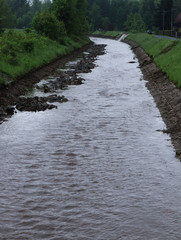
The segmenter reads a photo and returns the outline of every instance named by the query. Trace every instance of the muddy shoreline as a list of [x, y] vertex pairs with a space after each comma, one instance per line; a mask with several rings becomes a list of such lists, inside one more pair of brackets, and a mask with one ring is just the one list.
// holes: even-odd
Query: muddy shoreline
[[93, 42], [90, 42], [92, 43], [86, 45], [79, 49], [75, 50], [69, 54], [60, 58], [56, 59], [50, 63], [46, 65], [44, 65], [36, 69], [31, 71], [25, 75], [18, 77], [15, 82], [13, 82], [7, 86], [1, 86], [0, 91], [0, 107], [4, 107], [10, 105], [14, 105], [17, 100], [19, 96], [24, 95], [26, 94], [27, 90], [31, 89], [32, 87], [42, 79], [47, 76], [53, 73], [55, 70], [64, 66], [66, 62], [70, 61], [76, 58], [77, 56], [85, 51], [90, 48], [93, 44]]
[[[78, 73], [87, 73], [91, 71], [95, 66], [94, 62], [95, 62], [97, 56], [100, 55], [105, 54], [105, 45], [97, 45], [92, 42], [90, 44], [86, 45], [80, 49], [75, 51], [68, 55], [62, 58], [58, 59], [51, 63], [27, 74], [26, 76], [22, 76], [14, 82], [8, 85], [1, 87], [0, 92], [0, 124], [4, 122], [8, 118], [18, 111], [31, 111], [33, 112], [49, 110], [57, 107], [58, 106], [51, 103], [61, 103], [66, 102], [69, 100], [63, 96], [57, 95], [57, 91], [61, 90], [61, 92], [67, 89], [69, 85], [78, 85], [83, 84], [84, 80], [83, 78], [79, 77]], [[37, 89], [41, 92], [46, 94], [46, 96], [42, 97], [35, 96], [31, 98], [25, 95], [32, 89]], [[68, 62], [75, 61], [78, 56], [80, 58], [75, 65], [67, 69], [63, 69]], [[41, 82], [42, 79], [46, 79], [42, 85]]]
[[138, 44], [134, 42], [129, 40], [125, 40], [124, 42], [130, 45], [133, 51], [138, 59], [144, 78], [147, 82], [146, 85], [153, 97], [157, 106], [166, 125], [168, 129], [163, 129], [163, 132], [169, 134], [171, 138], [173, 145], [175, 149], [176, 156], [181, 160], [181, 91], [172, 83], [164, 72], [162, 72], [160, 68], [156, 66], [153, 60]]

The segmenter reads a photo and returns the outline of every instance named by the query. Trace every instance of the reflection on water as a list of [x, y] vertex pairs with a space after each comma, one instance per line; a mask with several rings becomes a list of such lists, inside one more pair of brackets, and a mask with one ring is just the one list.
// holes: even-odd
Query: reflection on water
[[157, 131], [165, 128], [164, 124], [150, 94], [145, 87], [145, 82], [140, 80], [142, 75], [138, 67], [138, 62], [132, 64], [128, 63], [133, 60], [133, 54], [127, 45], [116, 41], [103, 39], [93, 39], [98, 43], [107, 43], [107, 54], [99, 57], [96, 63], [97, 67], [90, 74], [81, 74], [87, 80], [82, 86], [70, 86], [64, 94], [68, 98], [69, 102], [59, 105], [58, 109], [36, 113], [19, 112], [8, 121], [0, 125], [0, 149], [1, 153], [0, 186], [0, 239], [24, 239], [79, 240], [116, 240], [121, 239], [132, 240], [159, 239], [181, 239], [181, 206], [180, 202], [181, 194], [181, 165], [175, 157], [169, 136]]

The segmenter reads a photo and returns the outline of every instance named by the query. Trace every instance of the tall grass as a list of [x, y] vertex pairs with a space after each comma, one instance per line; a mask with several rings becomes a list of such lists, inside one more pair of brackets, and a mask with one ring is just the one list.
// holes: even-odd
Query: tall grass
[[[33, 32], [27, 33], [20, 31], [12, 31], [7, 31], [7, 32], [0, 36], [0, 72], [4, 73], [15, 79], [17, 77], [26, 73], [27, 73], [31, 70], [48, 63], [57, 58], [65, 55], [77, 48], [79, 48], [89, 42], [89, 38], [80, 38], [75, 40], [67, 37], [64, 39], [62, 39], [62, 43], [59, 43], [48, 38], [37, 34]], [[4, 80], [0, 79], [0, 84]]]
[[153, 58], [155, 62], [162, 70], [162, 71], [166, 73], [170, 80], [174, 82], [180, 89], [181, 85], [181, 41], [179, 40], [173, 40], [158, 38], [151, 36], [147, 34], [129, 34], [128, 38], [136, 42]]

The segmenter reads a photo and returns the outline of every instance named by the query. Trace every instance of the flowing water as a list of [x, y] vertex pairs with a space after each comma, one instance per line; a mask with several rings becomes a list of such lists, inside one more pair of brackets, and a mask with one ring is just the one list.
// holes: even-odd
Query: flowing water
[[[72, 86], [62, 93], [68, 98], [69, 102], [58, 105], [58, 109], [35, 113], [19, 112], [0, 126], [0, 239], [37, 240], [45, 239], [56, 240], [137, 240], [159, 239], [168, 240], [181, 239], [181, 164], [176, 158], [169, 136], [161, 132], [165, 127], [153, 100], [145, 85], [138, 63], [128, 45], [113, 40], [99, 39], [94, 38], [95, 43], [107, 44], [106, 50], [107, 54], [99, 57], [96, 63], [96, 67], [90, 74], [80, 74], [86, 79], [85, 84], [78, 86]], [[135, 61], [132, 65], [129, 61]]]

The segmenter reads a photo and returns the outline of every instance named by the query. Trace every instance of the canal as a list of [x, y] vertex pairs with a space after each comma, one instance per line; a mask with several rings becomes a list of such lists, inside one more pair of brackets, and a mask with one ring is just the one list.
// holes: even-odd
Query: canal
[[0, 125], [0, 239], [46, 240], [109, 240], [170, 240], [181, 239], [181, 164], [175, 157], [174, 150], [169, 136], [161, 131], [166, 128], [153, 99], [146, 87], [138, 62], [128, 45], [114, 40], [92, 38], [96, 44], [107, 44], [105, 55], [99, 56], [96, 62], [96, 66], [91, 73], [79, 74], [87, 81], [81, 86], [71, 86], [63, 93], [70, 101], [57, 105], [58, 109], [48, 110], [44, 112], [31, 113], [27, 112], [17, 112], [12, 118]]

